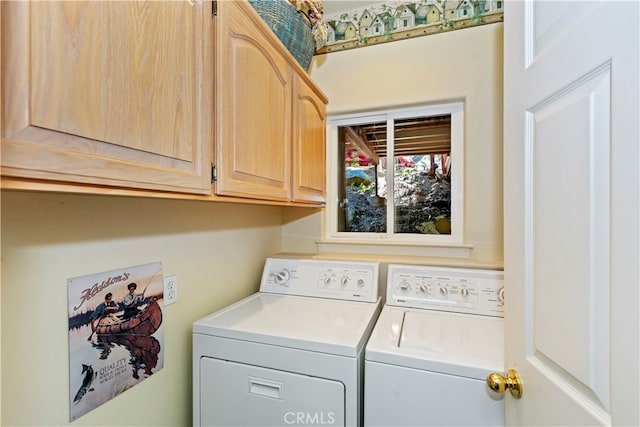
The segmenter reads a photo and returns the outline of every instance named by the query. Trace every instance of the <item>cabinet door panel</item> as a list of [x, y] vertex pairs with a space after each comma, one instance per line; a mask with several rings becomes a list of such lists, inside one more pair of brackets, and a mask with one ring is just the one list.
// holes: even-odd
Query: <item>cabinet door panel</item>
[[217, 77], [216, 118], [217, 122], [216, 163], [218, 170], [216, 188], [217, 194], [283, 200], [288, 200], [290, 195], [291, 129], [291, 67], [279, 52], [271, 48], [264, 32], [265, 24], [257, 21], [258, 17], [245, 2], [218, 2], [217, 31]]
[[3, 106], [2, 174], [9, 176], [198, 193], [210, 193], [212, 71], [210, 36], [211, 18], [205, 5], [186, 2], [64, 2], [2, 2]]
[[294, 135], [293, 148], [294, 152], [293, 171], [293, 201], [325, 202], [326, 177], [325, 133], [326, 129], [325, 122], [325, 103], [301, 78], [297, 78], [295, 87], [294, 104]]

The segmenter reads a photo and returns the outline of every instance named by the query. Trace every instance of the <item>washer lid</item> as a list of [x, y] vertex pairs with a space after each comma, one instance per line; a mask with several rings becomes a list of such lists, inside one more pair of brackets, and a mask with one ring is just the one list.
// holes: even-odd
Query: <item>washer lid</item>
[[503, 320], [499, 318], [453, 313], [385, 306], [366, 348], [366, 360], [430, 371], [484, 380], [492, 371], [502, 371], [504, 367], [503, 338]]
[[381, 306], [380, 299], [374, 303], [361, 302], [263, 293], [256, 293], [238, 302], [194, 323], [193, 332], [197, 333], [312, 351], [352, 357], [356, 357], [365, 344], [374, 324]]

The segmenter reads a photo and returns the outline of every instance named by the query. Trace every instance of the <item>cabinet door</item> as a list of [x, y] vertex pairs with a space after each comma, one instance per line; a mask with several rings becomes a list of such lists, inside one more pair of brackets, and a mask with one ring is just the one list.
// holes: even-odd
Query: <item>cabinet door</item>
[[191, 2], [48, 1], [44, 2], [2, 2], [2, 175], [16, 177], [197, 193], [211, 193], [210, 165], [211, 161], [212, 109], [211, 7], [205, 3]]
[[306, 81], [298, 76], [295, 81], [294, 103], [293, 170], [293, 201], [325, 202], [326, 178], [325, 133], [326, 105], [324, 99], [320, 97]]
[[217, 37], [216, 54], [216, 162], [217, 171], [216, 194], [275, 200], [290, 200], [291, 132], [291, 67], [282, 55], [271, 46], [273, 34], [247, 2], [223, 1], [218, 3], [218, 15], [215, 20]]

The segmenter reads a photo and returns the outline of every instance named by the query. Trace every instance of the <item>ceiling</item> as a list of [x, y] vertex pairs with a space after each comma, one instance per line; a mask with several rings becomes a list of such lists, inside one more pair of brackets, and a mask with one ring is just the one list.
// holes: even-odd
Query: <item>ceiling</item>
[[[432, 154], [449, 154], [451, 149], [451, 115], [394, 120], [394, 156], [408, 156]], [[357, 151], [377, 163], [377, 157], [387, 157], [387, 126], [386, 122], [341, 127], [344, 131], [345, 150]]]

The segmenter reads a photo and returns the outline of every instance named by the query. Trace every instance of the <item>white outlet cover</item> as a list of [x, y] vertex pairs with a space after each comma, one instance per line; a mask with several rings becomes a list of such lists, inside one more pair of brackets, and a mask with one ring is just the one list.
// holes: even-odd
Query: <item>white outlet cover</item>
[[177, 302], [178, 296], [178, 284], [176, 275], [164, 277], [163, 282], [164, 286], [163, 295], [163, 305], [166, 306]]

